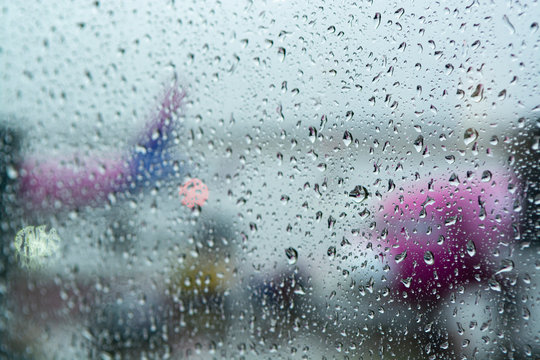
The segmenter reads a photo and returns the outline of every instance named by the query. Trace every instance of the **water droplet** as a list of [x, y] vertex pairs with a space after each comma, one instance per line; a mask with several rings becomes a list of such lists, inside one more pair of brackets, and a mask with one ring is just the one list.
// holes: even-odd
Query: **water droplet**
[[328, 219], [328, 227], [329, 229], [333, 228], [336, 222], [336, 219], [332, 216], [330, 215]]
[[496, 272], [495, 275], [503, 273], [512, 271], [514, 268], [514, 263], [513, 261], [509, 259], [506, 259], [502, 261], [502, 265], [501, 269]]
[[419, 135], [416, 140], [415, 140], [413, 144], [417, 152], [420, 152], [422, 150], [424, 142], [424, 139], [422, 135]]
[[424, 254], [424, 260], [427, 265], [433, 265], [434, 263], [434, 256], [432, 252], [430, 251], [426, 251]]
[[529, 320], [530, 318], [530, 310], [525, 306], [524, 305], [522, 311], [523, 309], [522, 315], [524, 320]]
[[456, 216], [452, 216], [448, 218], [445, 221], [445, 226], [449, 226], [453, 225], [457, 222], [457, 218]]
[[353, 140], [352, 134], [348, 131], [346, 130], [344, 133], [343, 137], [343, 141], [346, 147], [348, 147], [351, 143]]
[[452, 185], [457, 186], [460, 184], [460, 181], [458, 177], [454, 172], [449, 179], [449, 183]]
[[286, 56], [286, 49], [282, 47], [279, 47], [278, 49], [278, 53], [280, 56], [280, 61], [283, 62], [285, 60]]
[[489, 182], [492, 178], [492, 174], [489, 170], [485, 170], [482, 174], [481, 179], [482, 182]]
[[321, 117], [320, 124], [320, 131], [324, 130], [325, 127], [327, 123], [327, 117], [326, 115], [322, 115]]
[[508, 28], [510, 32], [510, 34], [514, 34], [515, 32], [515, 27], [513, 25], [510, 21], [507, 15], [505, 15], [504, 14], [503, 19]]
[[298, 254], [297, 250], [291, 247], [290, 247], [285, 250], [285, 253], [288, 259], [288, 263], [291, 265], [297, 264], [296, 263], [298, 258]]
[[412, 277], [407, 277], [409, 278], [402, 279], [401, 281], [403, 285], [407, 288], [409, 288], [411, 285], [412, 281]]
[[471, 96], [476, 102], [481, 102], [479, 101], [483, 100], [484, 88], [482, 84], [478, 84]]
[[488, 282], [490, 289], [499, 292], [501, 292], [502, 288], [495, 278], [491, 278]]
[[395, 190], [396, 186], [392, 179], [389, 179], [388, 182], [388, 192], [393, 192]]
[[465, 131], [464, 136], [464, 141], [465, 145], [468, 145], [472, 143], [477, 139], [479, 134], [478, 133], [476, 129], [472, 128], [469, 128]]
[[468, 255], [472, 257], [476, 255], [476, 246], [473, 240], [469, 240], [466, 245], [466, 248]]
[[379, 26], [381, 22], [381, 14], [378, 12], [376, 12], [373, 19], [374, 19], [375, 26], [376, 30]]
[[448, 164], [453, 164], [455, 161], [455, 156], [451, 155], [447, 155], [445, 158]]
[[440, 245], [444, 244], [445, 240], [445, 239], [444, 235], [441, 235], [438, 237], [437, 244]]
[[18, 172], [13, 166], [9, 165], [7, 167], [7, 176], [11, 179], [16, 179], [18, 176]]
[[284, 120], [283, 108], [281, 104], [279, 104], [276, 109], [276, 112], [278, 115], [279, 116], [278, 121], [283, 122], [281, 121], [285, 121]]
[[315, 128], [311, 127], [309, 127], [309, 136], [308, 136], [311, 143], [314, 143], [316, 139], [317, 135], [317, 130]]
[[370, 211], [366, 208], [365, 208], [360, 212], [359, 213], [359, 214], [362, 220], [366, 219], [370, 214]]
[[353, 198], [355, 202], [360, 203], [364, 201], [368, 198], [369, 194], [367, 190], [364, 186], [357, 185], [353, 190], [349, 192], [349, 197]]
[[331, 258], [334, 258], [336, 254], [336, 247], [334, 246], [330, 246], [327, 251], [327, 255]]
[[396, 263], [399, 263], [403, 261], [407, 256], [407, 252], [406, 250], [401, 253], [395, 256], [395, 259]]

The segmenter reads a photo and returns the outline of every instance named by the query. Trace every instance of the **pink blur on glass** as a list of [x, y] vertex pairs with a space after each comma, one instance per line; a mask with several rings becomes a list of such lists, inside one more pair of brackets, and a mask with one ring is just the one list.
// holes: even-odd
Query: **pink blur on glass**
[[410, 299], [435, 299], [454, 290], [459, 286], [486, 280], [495, 272], [495, 253], [498, 248], [510, 246], [514, 239], [513, 221], [518, 217], [513, 210], [513, 205], [518, 196], [517, 181], [514, 176], [503, 170], [492, 171], [489, 179], [480, 177], [482, 173], [475, 173], [467, 178], [466, 173], [458, 177], [463, 179], [458, 185], [451, 185], [447, 179], [433, 180], [431, 184], [426, 183], [414, 184], [400, 194], [392, 194], [383, 203], [383, 208], [379, 215], [380, 226], [387, 229], [387, 234], [380, 237], [381, 244], [388, 249], [388, 260], [391, 270], [391, 283], [393, 288], [401, 293], [406, 292]]
[[74, 158], [70, 160], [61, 161], [57, 159], [39, 160], [35, 158], [26, 159], [21, 168], [21, 174], [20, 193], [27, 208], [32, 209], [71, 208], [88, 205], [93, 205], [102, 202], [113, 192], [120, 190], [126, 182], [125, 178], [128, 174], [128, 168], [120, 155], [97, 160], [88, 158], [80, 160]]

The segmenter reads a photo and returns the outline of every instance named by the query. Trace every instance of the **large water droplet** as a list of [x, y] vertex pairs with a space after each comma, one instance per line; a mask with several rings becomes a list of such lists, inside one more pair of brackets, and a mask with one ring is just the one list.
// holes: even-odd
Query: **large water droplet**
[[482, 84], [478, 84], [471, 96], [476, 102], [481, 102], [479, 101], [483, 100], [484, 88]]
[[353, 139], [352, 134], [348, 131], [346, 130], [344, 133], [343, 137], [343, 141], [346, 147], [347, 147], [352, 143]]
[[481, 179], [482, 182], [489, 182], [492, 178], [492, 174], [489, 170], [485, 170], [482, 174]]
[[509, 272], [513, 270], [514, 268], [514, 263], [513, 261], [509, 259], [506, 259], [502, 261], [502, 265], [501, 269], [496, 272], [495, 275], [502, 273]]
[[412, 277], [407, 277], [409, 278], [402, 279], [401, 281], [403, 285], [407, 288], [409, 288], [412, 282]]
[[419, 135], [416, 140], [415, 140], [413, 144], [417, 152], [419, 152], [423, 149], [424, 139], [422, 135]]
[[349, 197], [353, 198], [355, 202], [360, 203], [364, 201], [368, 198], [369, 194], [367, 190], [364, 186], [357, 185], [353, 190], [349, 192]]
[[393, 180], [391, 179], [389, 179], [388, 182], [388, 192], [391, 192], [395, 190], [396, 186]]
[[448, 218], [445, 221], [445, 226], [449, 226], [453, 225], [457, 222], [457, 218], [456, 216], [452, 216]]
[[283, 62], [285, 60], [286, 56], [286, 49], [282, 47], [279, 47], [278, 49], [278, 53], [280, 57], [279, 57], [281, 62]]
[[445, 240], [445, 239], [444, 235], [441, 235], [438, 237], [437, 244], [440, 245], [444, 244]]
[[285, 253], [288, 259], [288, 263], [291, 265], [297, 264], [296, 263], [298, 258], [298, 254], [297, 250], [291, 247], [290, 247], [285, 250]]
[[361, 218], [361, 219], [365, 219], [370, 215], [370, 211], [366, 208], [365, 208], [360, 212], [359, 213], [359, 214]]
[[511, 22], [507, 15], [505, 14], [503, 17], [504, 22], [508, 28], [511, 35], [515, 33], [515, 28], [513, 24]]
[[401, 253], [395, 256], [395, 259], [396, 263], [399, 263], [403, 261], [407, 256], [407, 252], [406, 250]]
[[330, 246], [327, 251], [327, 255], [331, 258], [334, 258], [336, 254], [336, 247], [334, 246]]
[[466, 245], [466, 248], [468, 255], [472, 257], [476, 255], [476, 246], [473, 240], [469, 240]]
[[529, 320], [530, 318], [530, 310], [525, 306], [523, 306], [522, 316], [524, 320]]
[[490, 289], [499, 292], [501, 292], [502, 288], [500, 284], [495, 278], [491, 278], [488, 282]]
[[458, 186], [460, 183], [460, 181], [458, 177], [454, 172], [450, 177], [449, 179], [449, 183], [454, 186]]
[[376, 12], [373, 19], [374, 20], [375, 28], [377, 29], [379, 26], [381, 22], [381, 18], [382, 18], [380, 13], [378, 12]]
[[309, 127], [309, 134], [308, 136], [311, 143], [314, 143], [316, 139], [317, 135], [317, 130], [315, 128], [311, 127]]
[[424, 254], [424, 260], [427, 265], [433, 265], [434, 263], [434, 256], [432, 252], [430, 251], [426, 251]]
[[455, 156], [451, 155], [447, 155], [446, 157], [445, 155], [445, 160], [446, 160], [448, 164], [453, 164], [455, 161]]
[[464, 136], [464, 141], [465, 145], [468, 145], [472, 143], [477, 139], [479, 135], [476, 129], [472, 128], [469, 128], [465, 131]]
[[328, 218], [328, 227], [329, 229], [333, 228], [336, 223], [336, 219], [334, 217], [330, 215]]

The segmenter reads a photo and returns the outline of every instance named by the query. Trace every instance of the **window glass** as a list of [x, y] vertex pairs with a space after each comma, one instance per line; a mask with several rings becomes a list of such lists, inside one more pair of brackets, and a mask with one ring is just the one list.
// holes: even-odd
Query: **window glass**
[[540, 135], [539, 40], [540, 8], [536, 2], [460, 2], [294, 1], [63, 1], [4, 2], [1, 7], [0, 78], [0, 357], [12, 359], [156, 359], [200, 358], [531, 359], [540, 357], [538, 161]]

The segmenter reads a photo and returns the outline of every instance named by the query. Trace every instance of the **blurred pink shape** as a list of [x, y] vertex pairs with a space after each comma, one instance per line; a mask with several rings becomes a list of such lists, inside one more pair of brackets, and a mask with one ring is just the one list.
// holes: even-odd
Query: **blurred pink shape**
[[380, 237], [380, 241], [388, 248], [391, 267], [391, 282], [395, 290], [409, 293], [411, 299], [434, 299], [455, 290], [458, 286], [488, 280], [497, 270], [497, 248], [509, 246], [515, 239], [514, 229], [517, 225], [517, 217], [513, 209], [515, 201], [519, 200], [518, 182], [513, 174], [502, 169], [494, 169], [481, 178], [479, 173], [473, 173], [469, 176], [461, 175], [463, 181], [452, 185], [444, 178], [435, 180], [430, 183], [411, 184], [410, 188], [399, 194], [393, 194], [382, 202], [383, 209], [379, 214], [379, 221], [385, 225], [387, 235]]
[[87, 205], [96, 205], [106, 199], [108, 195], [119, 189], [126, 180], [126, 176], [130, 173], [120, 154], [109, 154], [109, 158], [96, 159], [92, 158], [67, 157], [63, 159], [47, 159], [41, 160], [34, 157], [26, 158], [22, 165], [21, 192], [26, 208], [33, 209], [51, 209], [57, 206], [72, 208]]
[[209, 196], [209, 192], [208, 188], [200, 179], [195, 178], [188, 181], [180, 188], [179, 195], [184, 197], [181, 203], [189, 208], [192, 208], [196, 205], [203, 206]]

